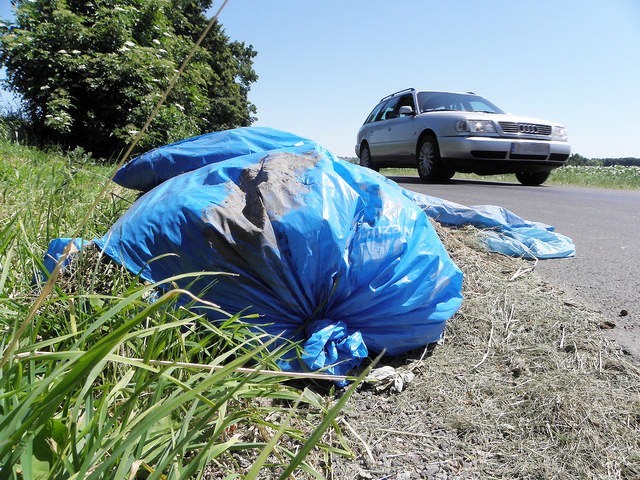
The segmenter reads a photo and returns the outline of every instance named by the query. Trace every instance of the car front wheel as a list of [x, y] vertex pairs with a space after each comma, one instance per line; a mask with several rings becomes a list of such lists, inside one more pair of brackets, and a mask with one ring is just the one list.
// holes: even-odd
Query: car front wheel
[[432, 136], [427, 136], [422, 140], [418, 149], [417, 162], [417, 168], [419, 176], [422, 181], [439, 180], [441, 181], [450, 179], [456, 173], [452, 169], [443, 167], [436, 139]]
[[364, 167], [369, 168], [375, 171], [380, 170], [374, 164], [371, 157], [369, 148], [366, 144], [361, 147], [360, 154], [360, 165]]
[[529, 186], [538, 186], [545, 182], [549, 176], [551, 172], [518, 172], [515, 174], [517, 179], [522, 185]]

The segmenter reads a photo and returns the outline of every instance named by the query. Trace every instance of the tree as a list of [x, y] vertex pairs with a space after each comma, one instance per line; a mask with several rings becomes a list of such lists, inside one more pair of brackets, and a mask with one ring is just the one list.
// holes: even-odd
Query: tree
[[578, 166], [588, 165], [590, 161], [589, 159], [581, 155], [576, 153], [572, 153], [569, 157], [566, 163], [567, 165]]
[[[131, 140], [144, 124], [207, 24], [206, 10], [211, 7], [212, 0], [12, 0], [16, 15], [15, 22], [0, 24], [0, 63], [7, 68], [7, 88], [21, 96], [26, 116], [37, 135], [45, 141], [70, 146], [80, 146], [101, 156], [116, 153]], [[205, 132], [250, 125], [256, 109], [248, 100], [249, 86], [258, 79], [251, 65], [256, 52], [242, 42], [230, 41], [217, 21], [211, 31], [195, 54], [138, 147], [146, 149]]]

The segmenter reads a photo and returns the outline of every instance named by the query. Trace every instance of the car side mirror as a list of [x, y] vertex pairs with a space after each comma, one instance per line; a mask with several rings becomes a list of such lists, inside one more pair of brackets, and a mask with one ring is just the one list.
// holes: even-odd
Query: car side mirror
[[399, 108], [399, 112], [400, 116], [404, 116], [411, 115], [411, 116], [415, 115], [414, 109], [410, 106], [408, 105], [404, 105]]

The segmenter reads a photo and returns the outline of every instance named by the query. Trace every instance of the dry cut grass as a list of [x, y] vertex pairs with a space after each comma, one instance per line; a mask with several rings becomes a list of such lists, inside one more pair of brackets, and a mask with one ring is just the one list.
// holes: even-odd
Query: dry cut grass
[[398, 394], [382, 394], [371, 388], [364, 388], [353, 399], [341, 422], [354, 444], [355, 460], [335, 458], [331, 478], [395, 479], [486, 478], [640, 478], [640, 368], [626, 357], [614, 343], [599, 332], [597, 326], [602, 321], [597, 314], [565, 298], [562, 292], [545, 283], [532, 271], [533, 263], [484, 252], [478, 245], [476, 229], [470, 228], [453, 230], [437, 226], [438, 231], [448, 250], [465, 275], [463, 308], [448, 324], [444, 339], [426, 359], [421, 351], [408, 355], [398, 369], [415, 373], [415, 379]]

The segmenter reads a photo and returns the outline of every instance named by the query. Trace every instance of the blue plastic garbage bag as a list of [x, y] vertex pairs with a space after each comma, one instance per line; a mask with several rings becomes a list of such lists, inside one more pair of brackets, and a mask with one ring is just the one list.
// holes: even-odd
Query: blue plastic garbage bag
[[312, 323], [312, 333], [303, 346], [302, 359], [311, 370], [325, 369], [326, 373], [333, 374], [347, 371], [359, 365], [369, 354], [360, 331], [350, 334], [347, 325], [343, 322], [334, 322], [330, 320], [320, 320]]
[[112, 180], [124, 187], [143, 191], [147, 191], [166, 180], [180, 174], [191, 171], [206, 165], [242, 155], [258, 152], [262, 152], [285, 147], [296, 146], [314, 143], [309, 140], [290, 133], [277, 130], [266, 127], [245, 127], [210, 133], [190, 138], [154, 149], [134, 158], [118, 170]]
[[97, 243], [108, 256], [148, 281], [155, 282], [186, 272], [228, 272], [212, 281], [210, 276], [177, 280], [178, 285], [230, 312], [247, 311], [258, 313], [261, 330], [305, 344], [304, 365], [294, 362], [281, 364], [283, 369], [328, 368], [340, 375], [357, 365], [368, 351], [398, 354], [439, 340], [447, 320], [453, 316], [462, 302], [462, 273], [450, 259], [424, 211], [393, 182], [381, 181], [379, 174], [338, 159], [314, 143], [229, 158], [168, 179], [140, 197]]
[[483, 229], [484, 242], [489, 251], [496, 252], [511, 256], [542, 259], [571, 257], [575, 255], [575, 246], [571, 238], [554, 231], [554, 227], [542, 223], [525, 220], [514, 213], [502, 207], [490, 205], [466, 206], [453, 202], [408, 190], [404, 194], [423, 208], [428, 215], [440, 223], [453, 226], [472, 225]]

